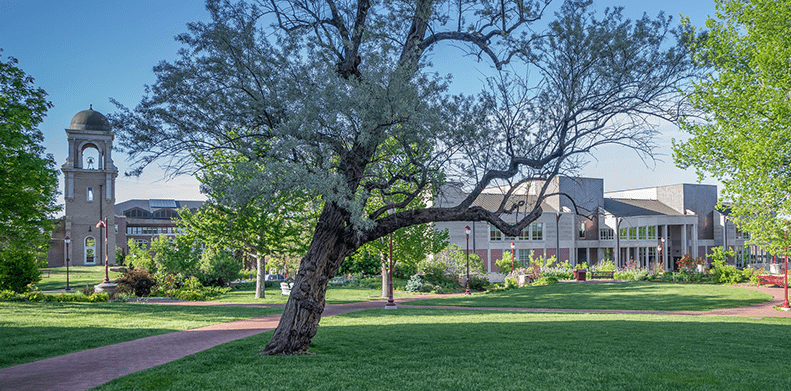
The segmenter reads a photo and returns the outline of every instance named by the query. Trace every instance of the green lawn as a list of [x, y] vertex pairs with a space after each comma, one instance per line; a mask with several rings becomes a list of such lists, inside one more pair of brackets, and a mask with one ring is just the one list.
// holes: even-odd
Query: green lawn
[[[381, 289], [374, 289], [354, 287], [329, 287], [326, 296], [326, 304], [341, 304], [381, 299]], [[268, 303], [285, 304], [289, 296], [282, 295], [279, 286], [276, 288], [266, 288], [266, 297], [261, 299], [255, 299], [255, 293], [254, 288], [239, 290], [234, 290], [211, 301], [230, 303]], [[393, 297], [402, 297], [416, 295], [410, 292], [395, 291]]]
[[241, 319], [263, 316], [282, 312], [282, 308], [220, 307], [193, 307], [170, 305], [120, 303], [22, 303], [0, 302], [0, 368], [78, 351], [155, 335]]
[[[87, 282], [92, 287], [100, 283], [104, 280], [105, 270], [103, 266], [79, 266], [75, 267], [69, 267], [69, 285], [74, 290], [80, 290], [85, 287]], [[40, 291], [63, 289], [66, 287], [66, 267], [64, 267], [42, 269], [42, 279], [37, 285]], [[121, 273], [108, 272], [110, 280], [122, 277]]]
[[368, 310], [324, 318], [311, 345], [312, 356], [258, 356], [258, 352], [271, 336], [271, 332], [228, 343], [165, 365], [117, 379], [99, 388], [105, 390], [448, 390], [788, 390], [791, 379], [786, 357], [791, 345], [791, 319], [599, 314], [555, 314], [496, 311], [446, 310], [402, 307], [397, 310]]
[[705, 311], [720, 308], [740, 307], [768, 301], [772, 299], [771, 295], [753, 290], [732, 286], [705, 284], [639, 283], [599, 283], [591, 284], [559, 283], [551, 285], [521, 288], [503, 292], [411, 301], [411, 305], [490, 307], [507, 308], [547, 308], [592, 309], [654, 310], [671, 311]]

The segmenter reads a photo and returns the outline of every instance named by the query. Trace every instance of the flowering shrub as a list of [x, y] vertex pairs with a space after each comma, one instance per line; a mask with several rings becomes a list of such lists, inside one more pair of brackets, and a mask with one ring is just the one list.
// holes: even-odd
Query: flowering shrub
[[695, 261], [691, 255], [690, 253], [686, 253], [686, 254], [676, 262], [680, 270], [681, 269], [691, 269], [695, 263]]

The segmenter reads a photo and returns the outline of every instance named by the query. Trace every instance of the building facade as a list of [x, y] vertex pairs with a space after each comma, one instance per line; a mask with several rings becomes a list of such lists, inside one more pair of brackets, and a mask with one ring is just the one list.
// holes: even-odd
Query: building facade
[[[545, 256], [572, 263], [593, 265], [603, 260], [612, 260], [619, 268], [631, 264], [654, 268], [657, 262], [664, 271], [677, 269], [676, 263], [686, 252], [695, 257], [706, 257], [712, 247], [721, 246], [733, 248], [737, 255], [728, 261], [738, 266], [746, 266], [747, 262], [765, 262], [768, 256], [759, 249], [745, 245], [748, 236], [738, 231], [726, 214], [717, 209], [717, 189], [715, 185], [683, 184], [604, 193], [603, 179], [556, 177], [547, 186], [547, 194], [562, 194], [550, 196], [541, 203], [543, 214], [516, 237], [508, 237], [487, 222], [447, 222], [435, 224], [436, 229], [448, 229], [449, 240], [464, 249], [466, 245], [465, 226], [471, 226], [470, 249], [482, 258], [488, 272], [499, 272], [495, 263], [513, 246], [516, 265], [525, 266], [532, 257]], [[534, 182], [521, 187], [505, 203], [515, 205], [515, 213], [503, 216], [507, 222], [515, 222], [526, 213], [524, 205], [531, 206], [544, 182]], [[435, 202], [440, 206], [455, 206], [467, 196], [459, 185], [447, 185]], [[504, 191], [496, 188], [486, 190], [473, 204], [489, 210], [496, 210], [503, 201]]]

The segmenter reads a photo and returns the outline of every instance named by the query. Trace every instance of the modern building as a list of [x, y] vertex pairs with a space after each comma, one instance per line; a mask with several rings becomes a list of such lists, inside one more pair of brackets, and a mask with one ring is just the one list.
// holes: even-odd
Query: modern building
[[[203, 201], [149, 200], [129, 200], [116, 205], [115, 181], [119, 171], [112, 161], [112, 144], [114, 137], [111, 126], [106, 117], [90, 108], [75, 115], [66, 131], [68, 143], [68, 158], [61, 168], [64, 178], [65, 215], [56, 222], [56, 229], [50, 242], [48, 261], [50, 267], [65, 266], [67, 257], [73, 266], [104, 264], [105, 252], [109, 264], [115, 264], [116, 246], [128, 253], [127, 242], [130, 237], [140, 243], [150, 243], [151, 237], [159, 234], [174, 235], [176, 225], [170, 219], [177, 216], [177, 208], [185, 207], [195, 210]], [[105, 250], [105, 230], [96, 226], [101, 221], [107, 223], [107, 238]], [[70, 240], [67, 254], [64, 240], [67, 236]]]
[[[738, 231], [726, 214], [717, 209], [717, 189], [716, 185], [682, 184], [604, 193], [603, 179], [558, 177], [550, 180], [546, 193], [553, 194], [542, 202], [543, 214], [516, 237], [508, 237], [487, 222], [444, 222], [435, 224], [436, 229], [448, 229], [451, 242], [466, 248], [465, 226], [471, 226], [470, 249], [480, 256], [488, 272], [498, 272], [495, 262], [513, 247], [517, 265], [526, 265], [532, 252], [534, 257], [556, 257], [561, 262], [567, 260], [573, 264], [585, 263], [592, 265], [603, 260], [611, 260], [621, 268], [633, 261], [635, 265], [653, 268], [658, 259], [663, 270], [676, 269], [676, 261], [688, 252], [694, 257], [705, 257], [715, 246], [733, 247], [738, 255], [729, 261], [739, 266], [765, 259], [768, 255], [753, 247], [745, 246], [746, 235]], [[514, 212], [503, 216], [505, 221], [514, 222], [523, 217], [527, 207], [533, 205], [541, 187], [545, 182], [536, 181], [523, 186], [505, 201], [507, 210], [513, 206]], [[505, 191], [499, 188], [485, 190], [473, 204], [489, 210], [496, 210], [503, 203]], [[436, 201], [437, 206], [455, 206], [468, 195], [458, 185], [446, 185]]]

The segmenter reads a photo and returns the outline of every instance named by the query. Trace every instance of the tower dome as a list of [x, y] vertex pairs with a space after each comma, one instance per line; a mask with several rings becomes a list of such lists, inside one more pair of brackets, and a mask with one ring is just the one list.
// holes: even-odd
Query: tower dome
[[89, 109], [78, 112], [72, 119], [70, 125], [70, 129], [79, 130], [89, 130], [96, 131], [111, 132], [111, 125], [105, 116], [98, 112], [93, 110], [92, 105]]

